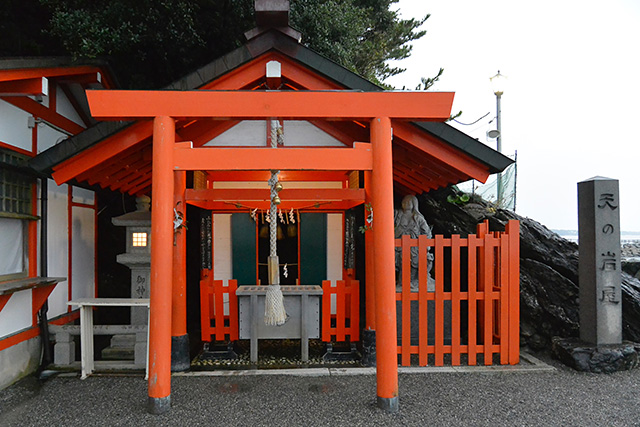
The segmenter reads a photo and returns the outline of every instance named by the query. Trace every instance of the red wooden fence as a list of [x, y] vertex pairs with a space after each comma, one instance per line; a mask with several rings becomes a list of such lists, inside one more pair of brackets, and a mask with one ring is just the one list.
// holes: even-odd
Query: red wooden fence
[[[517, 364], [519, 360], [519, 221], [509, 221], [505, 232], [488, 232], [488, 221], [478, 225], [477, 234], [462, 238], [457, 234], [447, 238], [437, 234], [433, 240], [420, 235], [417, 240], [406, 236], [396, 240], [396, 247], [402, 247], [402, 290], [396, 293], [396, 300], [400, 302], [401, 324], [398, 351], [402, 366], [409, 366], [413, 355], [417, 355], [417, 363], [421, 366], [427, 366], [431, 354], [435, 366], [443, 366], [445, 354], [450, 355], [451, 366], [460, 366], [465, 355], [467, 365], [476, 365], [480, 354], [485, 365], [492, 365], [494, 355], [499, 355], [499, 364]], [[419, 247], [419, 286], [417, 291], [412, 292], [410, 286], [411, 247]], [[427, 250], [430, 246], [434, 252], [435, 291], [427, 290]], [[418, 331], [411, 331], [411, 311], [412, 301], [418, 312]], [[468, 274], [466, 278], [461, 277], [461, 264], [466, 256]], [[450, 306], [450, 322], [445, 322], [445, 306]], [[450, 333], [445, 338], [445, 323], [450, 323]], [[445, 265], [445, 253], [450, 259], [450, 265]], [[467, 324], [466, 332], [461, 326], [464, 319]], [[434, 330], [430, 335], [429, 324], [433, 325]], [[449, 273], [445, 283], [445, 271]]]
[[[346, 341], [346, 336], [349, 336], [349, 342], [355, 342], [359, 341], [359, 284], [357, 280], [348, 279], [344, 280], [335, 281], [336, 286], [332, 286], [332, 281], [327, 280], [323, 281], [322, 310], [322, 338], [323, 342], [330, 342], [333, 336], [336, 342], [341, 342]], [[335, 295], [335, 309], [332, 309], [332, 295]]]
[[[239, 336], [239, 329], [238, 306], [236, 293], [237, 285], [237, 280], [228, 280], [226, 287], [223, 280], [213, 280], [213, 276], [211, 272], [204, 272], [200, 284], [201, 320], [201, 331], [202, 341], [209, 342], [213, 340], [220, 341], [227, 339], [231, 341], [238, 340]], [[225, 306], [229, 307], [225, 316]], [[225, 301], [225, 295], [227, 295], [227, 301]]]

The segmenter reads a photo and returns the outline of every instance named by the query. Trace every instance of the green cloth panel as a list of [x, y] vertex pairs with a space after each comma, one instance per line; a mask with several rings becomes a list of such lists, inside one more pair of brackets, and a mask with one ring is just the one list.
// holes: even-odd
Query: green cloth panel
[[232, 258], [232, 264], [233, 278], [237, 280], [239, 285], [256, 285], [256, 224], [251, 218], [249, 213], [239, 213], [231, 215]]
[[322, 285], [322, 281], [326, 280], [327, 270], [327, 215], [323, 213], [300, 213], [300, 265], [301, 273], [300, 284], [305, 285]]

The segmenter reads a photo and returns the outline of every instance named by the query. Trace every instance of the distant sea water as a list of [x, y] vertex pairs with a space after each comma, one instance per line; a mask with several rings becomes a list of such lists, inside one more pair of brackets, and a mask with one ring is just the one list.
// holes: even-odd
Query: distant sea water
[[[621, 240], [621, 244], [630, 243], [636, 243], [640, 244], [640, 232], [627, 232], [623, 231], [620, 236]], [[578, 242], [578, 230], [551, 230], [554, 232], [564, 238], [571, 241]]]

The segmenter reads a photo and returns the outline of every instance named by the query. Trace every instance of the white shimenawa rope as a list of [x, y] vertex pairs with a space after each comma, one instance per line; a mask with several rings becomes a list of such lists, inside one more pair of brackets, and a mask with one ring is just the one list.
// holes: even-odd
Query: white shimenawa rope
[[[270, 208], [270, 254], [268, 263], [269, 277], [269, 285], [267, 289], [265, 304], [265, 313], [264, 320], [266, 325], [273, 326], [280, 326], [286, 322], [286, 313], [284, 308], [283, 297], [280, 285], [280, 281], [279, 262], [277, 254], [277, 206], [273, 202], [273, 198], [278, 194], [275, 188], [278, 178], [279, 171], [271, 170], [271, 177], [268, 182], [270, 186], [270, 195], [271, 199]], [[279, 123], [277, 120], [271, 120], [271, 148], [277, 148]]]

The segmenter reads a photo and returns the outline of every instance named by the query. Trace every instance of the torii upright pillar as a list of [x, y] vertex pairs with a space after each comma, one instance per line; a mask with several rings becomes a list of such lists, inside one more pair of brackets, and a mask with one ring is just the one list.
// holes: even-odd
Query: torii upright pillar
[[152, 203], [151, 217], [152, 221], [151, 269], [149, 343], [148, 411], [153, 414], [160, 414], [170, 410], [171, 374], [171, 324], [173, 245], [173, 212], [172, 208], [174, 194], [173, 153], [175, 142], [175, 121], [171, 117], [161, 116], [154, 119], [153, 138]]
[[399, 408], [398, 399], [397, 339], [396, 322], [394, 234], [393, 191], [392, 138], [391, 122], [388, 117], [374, 118], [371, 122], [370, 135], [373, 153], [372, 188], [372, 204], [374, 216], [373, 227], [373, 245], [376, 259], [374, 268], [375, 304], [376, 317], [377, 401], [379, 407], [389, 412], [397, 412]]

